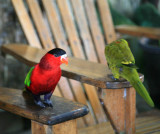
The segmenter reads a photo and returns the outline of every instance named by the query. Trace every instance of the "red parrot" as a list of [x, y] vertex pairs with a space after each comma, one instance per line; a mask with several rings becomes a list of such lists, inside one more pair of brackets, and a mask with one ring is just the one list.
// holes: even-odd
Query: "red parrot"
[[[61, 76], [61, 70], [60, 65], [63, 63], [68, 64], [68, 60], [66, 52], [64, 50], [59, 48], [55, 48], [46, 53], [41, 59], [40, 62], [31, 68], [26, 77], [24, 83], [26, 87], [27, 91], [31, 92], [33, 96], [35, 104], [36, 104], [41, 107], [47, 107], [45, 106], [53, 107], [52, 102], [50, 99]], [[42, 101], [40, 97], [42, 95], [44, 95], [44, 100]]]

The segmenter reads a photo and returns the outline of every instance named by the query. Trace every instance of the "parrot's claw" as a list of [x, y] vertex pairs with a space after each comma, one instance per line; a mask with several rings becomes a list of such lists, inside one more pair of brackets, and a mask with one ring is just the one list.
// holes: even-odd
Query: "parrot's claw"
[[44, 104], [49, 107], [53, 107], [52, 101], [50, 100], [44, 100]]
[[52, 95], [52, 92], [45, 94], [44, 97], [44, 104], [49, 107], [53, 107], [52, 101], [50, 99]]
[[42, 101], [34, 101], [36, 105], [37, 105], [44, 108], [46, 107], [43, 103]]
[[40, 95], [33, 95], [35, 104], [39, 106], [44, 108], [45, 107], [46, 107], [42, 101], [40, 97]]
[[119, 79], [115, 78], [112, 74], [109, 74], [108, 77], [115, 81]]

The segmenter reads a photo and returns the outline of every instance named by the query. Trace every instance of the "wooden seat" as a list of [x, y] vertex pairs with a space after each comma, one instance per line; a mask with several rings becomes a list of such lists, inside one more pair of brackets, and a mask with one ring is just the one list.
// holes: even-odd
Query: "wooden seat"
[[[136, 134], [159, 134], [160, 132], [160, 124], [159, 126], [160, 120], [160, 116], [154, 115], [152, 113], [152, 117], [150, 114], [147, 118], [147, 116], [140, 117], [136, 119]], [[85, 128], [80, 129], [78, 130], [78, 134], [91, 134], [89, 133], [96, 134], [113, 134], [115, 133], [112, 128], [111, 124], [108, 122], [104, 122], [106, 123], [100, 123], [102, 124], [95, 125]]]
[[[17, 45], [13, 44], [9, 45], [5, 45], [1, 48], [4, 53], [8, 53], [30, 66], [32, 66], [37, 63], [47, 50], [56, 47], [60, 47], [66, 50], [68, 55], [75, 58], [70, 58], [69, 67], [62, 66], [63, 77], [61, 79], [58, 86], [56, 87], [55, 94], [59, 96], [62, 96], [68, 99], [74, 100], [82, 103], [88, 105], [91, 112], [83, 118], [78, 119], [78, 128], [84, 128], [90, 126], [90, 128], [96, 128], [96, 125], [105, 124], [109, 118], [113, 131], [119, 133], [123, 132], [130, 133], [135, 133], [135, 115], [136, 111], [135, 104], [135, 90], [130, 86], [128, 82], [124, 80], [114, 81], [109, 77], [111, 73], [108, 68], [104, 53], [105, 44], [109, 43], [116, 40], [116, 35], [110, 14], [110, 11], [108, 5], [107, 0], [55, 0], [44, 0], [40, 3], [36, 0], [12, 0], [12, 2], [29, 45], [28, 47], [21, 44]], [[146, 36], [155, 38], [159, 38], [159, 29], [135, 27], [133, 27], [128, 30], [127, 25], [122, 27], [116, 27], [117, 31], [138, 36]], [[100, 22], [99, 20], [96, 11], [100, 14]], [[148, 32], [154, 30], [157, 32]], [[103, 32], [101, 31], [101, 27], [103, 28]], [[143, 75], [139, 76], [143, 79]], [[97, 11], [95, 4], [97, 4]], [[65, 77], [71, 78], [69, 80]], [[42, 8], [39, 8], [41, 4]]]

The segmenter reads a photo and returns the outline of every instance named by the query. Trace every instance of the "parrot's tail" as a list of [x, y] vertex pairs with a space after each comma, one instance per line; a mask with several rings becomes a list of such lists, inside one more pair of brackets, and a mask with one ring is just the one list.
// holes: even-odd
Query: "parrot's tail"
[[147, 103], [149, 105], [152, 107], [154, 107], [154, 103], [151, 98], [148, 92], [142, 83], [139, 79], [138, 77], [138, 81], [135, 77], [131, 77], [133, 78], [130, 82], [133, 87], [134, 87], [137, 92]]

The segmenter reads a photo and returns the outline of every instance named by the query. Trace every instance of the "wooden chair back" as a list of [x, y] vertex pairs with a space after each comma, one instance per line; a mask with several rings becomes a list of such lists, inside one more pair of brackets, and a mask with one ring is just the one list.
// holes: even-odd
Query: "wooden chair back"
[[[106, 65], [106, 61], [104, 53], [105, 44], [116, 40], [116, 36], [109, 9], [108, 5], [107, 0], [50, 0], [42, 0], [39, 4], [38, 0], [25, 0], [27, 1], [19, 0], [12, 0], [13, 5], [15, 9], [21, 25], [30, 46], [46, 49], [51, 49], [55, 47], [59, 47], [65, 50], [69, 56], [73, 56], [79, 58], [84, 59], [95, 62], [99, 62]], [[77, 81], [69, 79], [62, 77], [59, 84], [56, 88], [55, 95], [62, 96], [68, 99], [74, 100], [80, 102], [89, 106], [91, 112], [86, 116], [78, 120], [78, 126], [83, 127], [99, 123], [106, 122], [107, 118], [98, 98], [97, 91], [95, 87], [87, 84], [83, 84]], [[100, 20], [97, 14], [97, 8], [100, 15]], [[102, 33], [101, 27], [101, 23], [104, 31]]]

